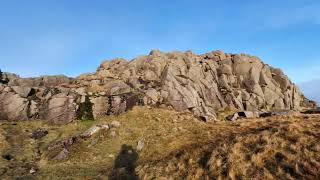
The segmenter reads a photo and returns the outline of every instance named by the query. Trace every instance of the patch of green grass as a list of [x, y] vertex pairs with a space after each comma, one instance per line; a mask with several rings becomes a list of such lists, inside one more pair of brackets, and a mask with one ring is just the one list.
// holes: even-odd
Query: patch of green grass
[[86, 127], [88, 127], [92, 126], [95, 122], [94, 120], [88, 119], [83, 119], [85, 120], [81, 120], [77, 121], [80, 122], [78, 123]]

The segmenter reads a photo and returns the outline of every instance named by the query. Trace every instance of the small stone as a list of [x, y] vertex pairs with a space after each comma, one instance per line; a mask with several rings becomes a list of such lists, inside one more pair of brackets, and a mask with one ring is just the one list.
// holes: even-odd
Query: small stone
[[105, 124], [99, 126], [102, 128], [100, 129], [107, 130], [110, 128], [109, 125]]
[[116, 137], [116, 132], [115, 131], [111, 131], [109, 135], [112, 137]]
[[157, 117], [155, 117], [155, 120], [159, 122], [160, 120], [161, 122], [161, 118]]
[[31, 168], [29, 172], [31, 174], [37, 173], [35, 172], [37, 171], [33, 168]]
[[39, 139], [47, 135], [48, 133], [48, 131], [44, 129], [37, 129], [37, 130], [33, 132], [31, 137], [35, 139]]
[[110, 125], [112, 127], [117, 128], [121, 126], [120, 122], [118, 121], [112, 121]]
[[97, 141], [99, 140], [96, 139], [92, 140], [89, 146], [90, 147], [95, 145], [99, 142]]
[[137, 150], [140, 151], [142, 150], [145, 145], [145, 143], [143, 139], [142, 139], [138, 141], [137, 146]]
[[54, 160], [61, 161], [67, 160], [68, 159], [69, 151], [67, 149], [63, 149], [55, 158], [54, 156]]
[[92, 136], [94, 134], [95, 134], [102, 129], [100, 126], [95, 125], [91, 127], [83, 133], [81, 135], [82, 138], [88, 138]]
[[226, 119], [230, 121], [234, 121], [233, 122], [237, 120], [239, 117], [238, 113], [235, 113], [235, 114], [228, 116]]
[[114, 158], [114, 155], [113, 154], [109, 154], [108, 157], [110, 158]]

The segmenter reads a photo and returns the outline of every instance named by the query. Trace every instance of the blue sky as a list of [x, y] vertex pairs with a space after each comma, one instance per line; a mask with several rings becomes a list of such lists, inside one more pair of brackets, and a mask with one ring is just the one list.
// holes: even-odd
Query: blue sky
[[242, 52], [258, 56], [265, 62], [274, 66], [282, 68], [294, 82], [299, 83], [307, 82], [319, 79], [320, 65], [320, 0], [223, 0], [219, 1], [209, 0], [101, 0], [0, 0], [0, 68], [4, 71], [14, 72], [24, 77], [36, 76], [46, 74], [65, 74], [69, 76], [75, 76], [85, 72], [90, 72], [95, 70], [102, 60], [123, 57], [129, 60], [139, 55], [146, 54], [152, 49], [159, 49], [165, 51], [179, 50], [183, 51], [191, 49], [197, 53], [202, 53], [217, 49], [235, 53]]

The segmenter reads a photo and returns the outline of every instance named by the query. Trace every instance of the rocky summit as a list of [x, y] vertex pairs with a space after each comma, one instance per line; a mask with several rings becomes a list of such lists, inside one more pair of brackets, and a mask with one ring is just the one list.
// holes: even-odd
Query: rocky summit
[[312, 101], [308, 100], [280, 69], [274, 68], [264, 63], [257, 57], [244, 54], [233, 54], [216, 51], [198, 55], [190, 51], [184, 52], [173, 52], [165, 53], [158, 50], [153, 50], [147, 55], [138, 57], [130, 61], [121, 58], [104, 61], [94, 73], [83, 74], [75, 78], [71, 78], [64, 76], [45, 76], [33, 78], [21, 78], [17, 75], [9, 73], [0, 73], [0, 120], [19, 120], [42, 119], [55, 123], [63, 124], [68, 123], [76, 119], [97, 119], [106, 115], [118, 115], [136, 106], [142, 105], [157, 106], [169, 106], [178, 111], [188, 111], [205, 121], [219, 120], [216, 112], [222, 109], [233, 108], [239, 111], [260, 111], [299, 110], [316, 108], [316, 104]]
[[263, 63], [259, 58], [244, 54], [231, 54], [220, 51], [213, 51], [199, 56], [190, 51], [165, 53], [154, 49], [149, 55], [138, 57], [130, 61], [119, 59], [104, 61], [94, 73], [83, 74], [75, 78], [70, 78], [62, 75], [56, 76], [44, 76], [32, 78], [22, 78], [12, 73], [0, 72], [0, 179], [107, 179], [111, 180], [140, 179], [144, 180], [155, 179], [184, 179], [188, 180], [209, 179], [320, 179], [320, 112], [315, 102], [307, 99], [282, 71]]

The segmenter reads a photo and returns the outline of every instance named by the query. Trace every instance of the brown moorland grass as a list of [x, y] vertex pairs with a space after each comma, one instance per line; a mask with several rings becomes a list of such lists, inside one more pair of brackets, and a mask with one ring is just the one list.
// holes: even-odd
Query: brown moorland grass
[[201, 142], [195, 142], [181, 148], [162, 159], [148, 163], [139, 166], [138, 170], [139, 174], [142, 179], [151, 179], [160, 177], [164, 179], [320, 179], [320, 121], [319, 116], [299, 116], [278, 116], [270, 118], [256, 119], [245, 120], [234, 124], [225, 123], [218, 123], [209, 128], [209, 137], [203, 138]]
[[[138, 156], [134, 173], [142, 179], [319, 179], [320, 157], [320, 116], [316, 115], [277, 116], [266, 118], [241, 120], [237, 122], [219, 122], [205, 123], [195, 118], [189, 113], [176, 112], [166, 108], [136, 107], [132, 110], [119, 116], [109, 116], [96, 121], [79, 121], [66, 125], [53, 125], [43, 121], [0, 122], [0, 179], [24, 178], [29, 179], [108, 179], [123, 145], [131, 146]], [[69, 158], [64, 161], [57, 161], [52, 158], [58, 153], [47, 149], [50, 144], [81, 133], [94, 124], [101, 124], [110, 123], [114, 120], [120, 121], [121, 126], [107, 131], [102, 131], [87, 139], [80, 141], [69, 147]], [[47, 129], [50, 134], [38, 140], [31, 139], [31, 133], [39, 128]], [[136, 150], [138, 140], [142, 140], [146, 143], [141, 151]], [[35, 169], [36, 173], [30, 175], [30, 169]]]

